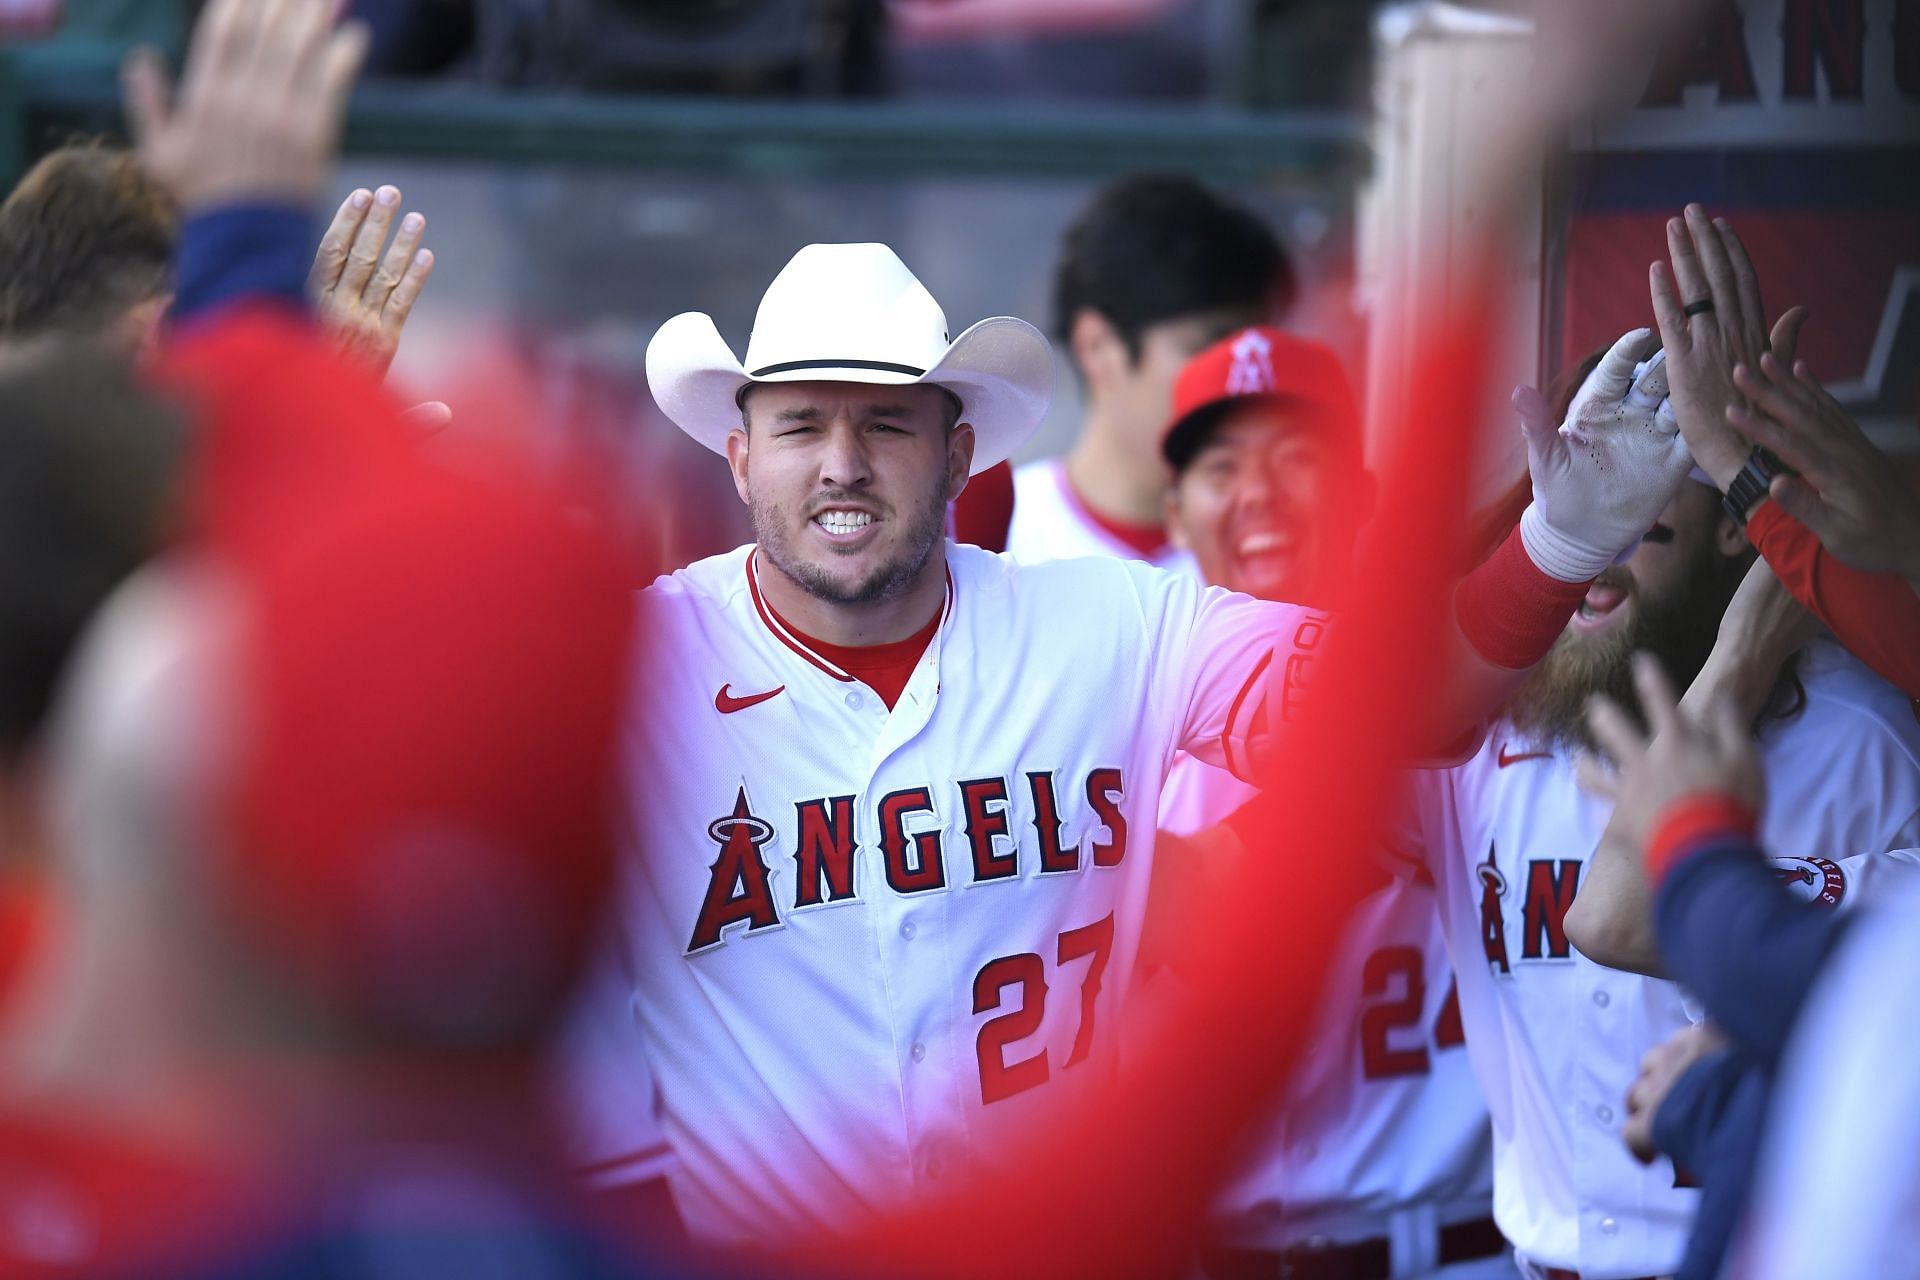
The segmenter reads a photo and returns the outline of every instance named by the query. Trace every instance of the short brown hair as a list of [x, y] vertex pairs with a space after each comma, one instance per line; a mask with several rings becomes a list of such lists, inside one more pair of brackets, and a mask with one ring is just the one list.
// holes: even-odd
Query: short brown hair
[[57, 149], [34, 166], [0, 206], [0, 337], [21, 341], [53, 333], [95, 333], [115, 324], [134, 306], [165, 295], [178, 226], [177, 210], [169, 194], [141, 169], [133, 152], [96, 143], [83, 143]]
[[178, 413], [139, 387], [126, 361], [99, 342], [61, 341], [0, 373], [0, 772], [36, 740], [58, 681], [87, 621], [113, 588], [158, 549], [169, 524], [185, 431]]

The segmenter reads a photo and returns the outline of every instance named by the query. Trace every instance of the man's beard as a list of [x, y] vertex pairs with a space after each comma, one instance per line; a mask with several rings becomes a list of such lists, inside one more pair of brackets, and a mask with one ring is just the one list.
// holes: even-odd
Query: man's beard
[[[899, 598], [913, 586], [936, 550], [944, 541], [946, 530], [945, 475], [940, 476], [933, 491], [906, 511], [905, 547], [897, 558], [878, 566], [864, 578], [849, 584], [837, 578], [824, 566], [805, 561], [794, 555], [787, 534], [788, 520], [783, 508], [750, 501], [749, 511], [758, 544], [776, 567], [813, 597], [827, 603], [846, 606], [872, 605]], [[837, 492], [821, 496], [815, 506], [858, 501], [856, 494]]]
[[1596, 582], [1621, 588], [1627, 595], [1618, 608], [1632, 610], [1624, 625], [1597, 636], [1564, 631], [1544, 660], [1534, 669], [1508, 706], [1507, 717], [1522, 736], [1540, 748], [1594, 749], [1586, 719], [1587, 700], [1602, 693], [1645, 723], [1632, 679], [1631, 658], [1636, 649], [1653, 653], [1677, 688], [1684, 690], [1700, 672], [1715, 643], [1721, 618], [1751, 561], [1747, 558], [1728, 558], [1704, 544], [1682, 580], [1661, 596], [1645, 596], [1632, 572], [1620, 567], [1602, 571]]

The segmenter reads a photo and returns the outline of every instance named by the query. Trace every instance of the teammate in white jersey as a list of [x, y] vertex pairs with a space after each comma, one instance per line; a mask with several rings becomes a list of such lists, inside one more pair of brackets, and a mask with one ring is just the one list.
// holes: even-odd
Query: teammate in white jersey
[[[1330, 991], [1283, 1106], [1265, 1121], [1255, 1152], [1216, 1202], [1204, 1269], [1217, 1278], [1280, 1274], [1290, 1266], [1385, 1276], [1443, 1275], [1513, 1274], [1503, 1241], [1490, 1219], [1491, 1169], [1488, 1120], [1463, 1049], [1451, 973], [1430, 887], [1394, 878], [1361, 904], [1331, 968]], [[1167, 503], [1167, 526], [1175, 544], [1191, 552], [1205, 580], [1256, 596], [1332, 606], [1374, 495], [1361, 455], [1359, 418], [1349, 383], [1332, 349], [1273, 328], [1256, 327], [1237, 332], [1198, 355], [1181, 373], [1162, 449], [1175, 478]], [[1223, 821], [1256, 793], [1233, 775], [1182, 754], [1171, 770], [1161, 808], [1162, 832], [1186, 837]], [[1163, 856], [1156, 885], [1176, 889], [1187, 860]]]
[[[1184, 560], [1167, 540], [1162, 504], [1169, 477], [1158, 444], [1170, 416], [1174, 379], [1191, 356], [1232, 330], [1263, 322], [1290, 306], [1294, 289], [1291, 267], [1273, 234], [1256, 216], [1184, 177], [1144, 177], [1126, 180], [1101, 191], [1066, 234], [1054, 282], [1055, 334], [1080, 378], [1085, 404], [1081, 429], [1068, 455], [1029, 463], [1015, 470], [1012, 514], [1004, 549], [1023, 561], [1103, 554], [1170, 566]], [[963, 496], [959, 508], [967, 512], [979, 499]]]
[[[1642, 1054], [1689, 1023], [1676, 985], [1598, 965], [1570, 944], [1566, 920], [1608, 815], [1608, 804], [1576, 786], [1573, 759], [1584, 743], [1584, 703], [1597, 691], [1631, 704], [1628, 658], [1635, 648], [1651, 649], [1678, 683], [1694, 679], [1720, 630], [1721, 611], [1751, 555], [1711, 487], [1687, 484], [1630, 559], [1601, 575], [1562, 638], [1473, 760], [1457, 768], [1415, 777], [1412, 821], [1397, 846], [1426, 870], [1436, 885], [1457, 975], [1468, 1049], [1494, 1119], [1495, 1217], [1531, 1275], [1575, 1273], [1589, 1280], [1668, 1274], [1681, 1258], [1698, 1193], [1677, 1187], [1671, 1163], [1637, 1164], [1619, 1141], [1625, 1100]], [[1783, 683], [1760, 732], [1760, 751], [1776, 784], [1761, 818], [1766, 847], [1818, 898], [1844, 902], [1859, 882], [1887, 865], [1881, 855], [1845, 856], [1920, 844], [1920, 730], [1907, 700], [1834, 646], [1818, 642]]]
[[[1326, 616], [1106, 558], [1028, 566], [944, 539], [945, 506], [970, 474], [1006, 456], [1043, 415], [1052, 377], [1046, 340], [1018, 319], [984, 319], [950, 342], [941, 309], [885, 245], [814, 245], [801, 250], [767, 290], [742, 363], [701, 313], [665, 323], [648, 348], [649, 385], [669, 418], [728, 460], [759, 542], [663, 578], [640, 596], [641, 660], [625, 766], [631, 843], [620, 896], [622, 955], [672, 1147], [674, 1196], [697, 1238], [772, 1244], [859, 1229], [871, 1211], [933, 1195], [1004, 1134], [1028, 1130], [1053, 1099], [1102, 1075], [1134, 968], [1165, 769], [1177, 749], [1244, 771], [1259, 757], [1329, 627]], [[1679, 483], [1688, 463], [1674, 433], [1631, 413], [1579, 449], [1549, 432], [1536, 507], [1503, 561], [1463, 582], [1441, 644], [1450, 676], [1418, 734], [1444, 742], [1510, 693], [1533, 636], [1554, 633], [1586, 581], [1652, 518], [1646, 503]]]

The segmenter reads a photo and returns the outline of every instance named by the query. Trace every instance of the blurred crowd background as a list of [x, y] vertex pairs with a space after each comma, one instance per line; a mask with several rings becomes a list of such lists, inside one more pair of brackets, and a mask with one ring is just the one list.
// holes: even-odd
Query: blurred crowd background
[[[374, 42], [336, 192], [391, 182], [430, 217], [439, 271], [412, 325], [396, 376], [423, 396], [441, 394], [482, 330], [526, 347], [563, 417], [619, 442], [641, 474], [685, 473], [685, 492], [725, 499], [724, 478], [658, 416], [644, 390], [641, 350], [659, 321], [690, 306], [710, 310], [723, 334], [745, 334], [760, 288], [800, 243], [871, 239], [894, 245], [961, 325], [998, 312], [1047, 321], [1052, 268], [1063, 231], [1100, 185], [1135, 172], [1185, 172], [1248, 204], [1277, 230], [1302, 282], [1289, 327], [1327, 340], [1364, 369], [1366, 291], [1397, 288], [1391, 266], [1367, 262], [1365, 205], [1373, 188], [1378, 238], [1459, 212], [1472, 193], [1448, 192], [1442, 168], [1379, 194], [1417, 149], [1419, 118], [1444, 111], [1449, 89], [1390, 52], [1426, 37], [1467, 43], [1511, 37], [1510, 3], [1387, 5], [1374, 0], [346, 0], [343, 9], [370, 25]], [[1910, 457], [1916, 329], [1904, 303], [1920, 244], [1920, 196], [1903, 161], [1920, 135], [1920, 18], [1892, 0], [1717, 0], [1698, 40], [1660, 52], [1641, 98], [1577, 131], [1564, 165], [1541, 175], [1539, 239], [1515, 296], [1537, 311], [1537, 327], [1514, 337], [1514, 379], [1540, 382], [1642, 319], [1641, 266], [1660, 249], [1663, 218], [1687, 198], [1736, 211], [1769, 291], [1813, 307], [1804, 355], [1885, 449]], [[72, 136], [119, 133], [117, 61], [136, 42], [180, 52], [198, 0], [8, 0], [0, 24], [13, 38], [0, 69], [0, 181]], [[694, 502], [662, 531], [675, 562], [739, 543], [745, 518], [731, 501]], [[1077, 382], [1062, 378], [1048, 420], [1015, 461], [1064, 452], [1081, 417]]]

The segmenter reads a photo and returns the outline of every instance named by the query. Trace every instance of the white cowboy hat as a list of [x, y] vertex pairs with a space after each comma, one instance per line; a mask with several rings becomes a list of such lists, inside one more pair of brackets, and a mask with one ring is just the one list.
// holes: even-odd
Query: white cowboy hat
[[975, 474], [1005, 459], [1040, 424], [1050, 401], [1054, 375], [1049, 343], [1035, 327], [1011, 316], [979, 320], [949, 344], [944, 312], [889, 246], [868, 244], [812, 244], [801, 249], [771, 283], [759, 307], [743, 361], [736, 358], [707, 314], [687, 311], [666, 321], [652, 338], [646, 353], [647, 378], [659, 407], [691, 438], [724, 455], [727, 435], [741, 426], [738, 393], [754, 382], [829, 381], [887, 385], [931, 383], [951, 391], [961, 401], [961, 420], [973, 425], [976, 441], [972, 470]]

